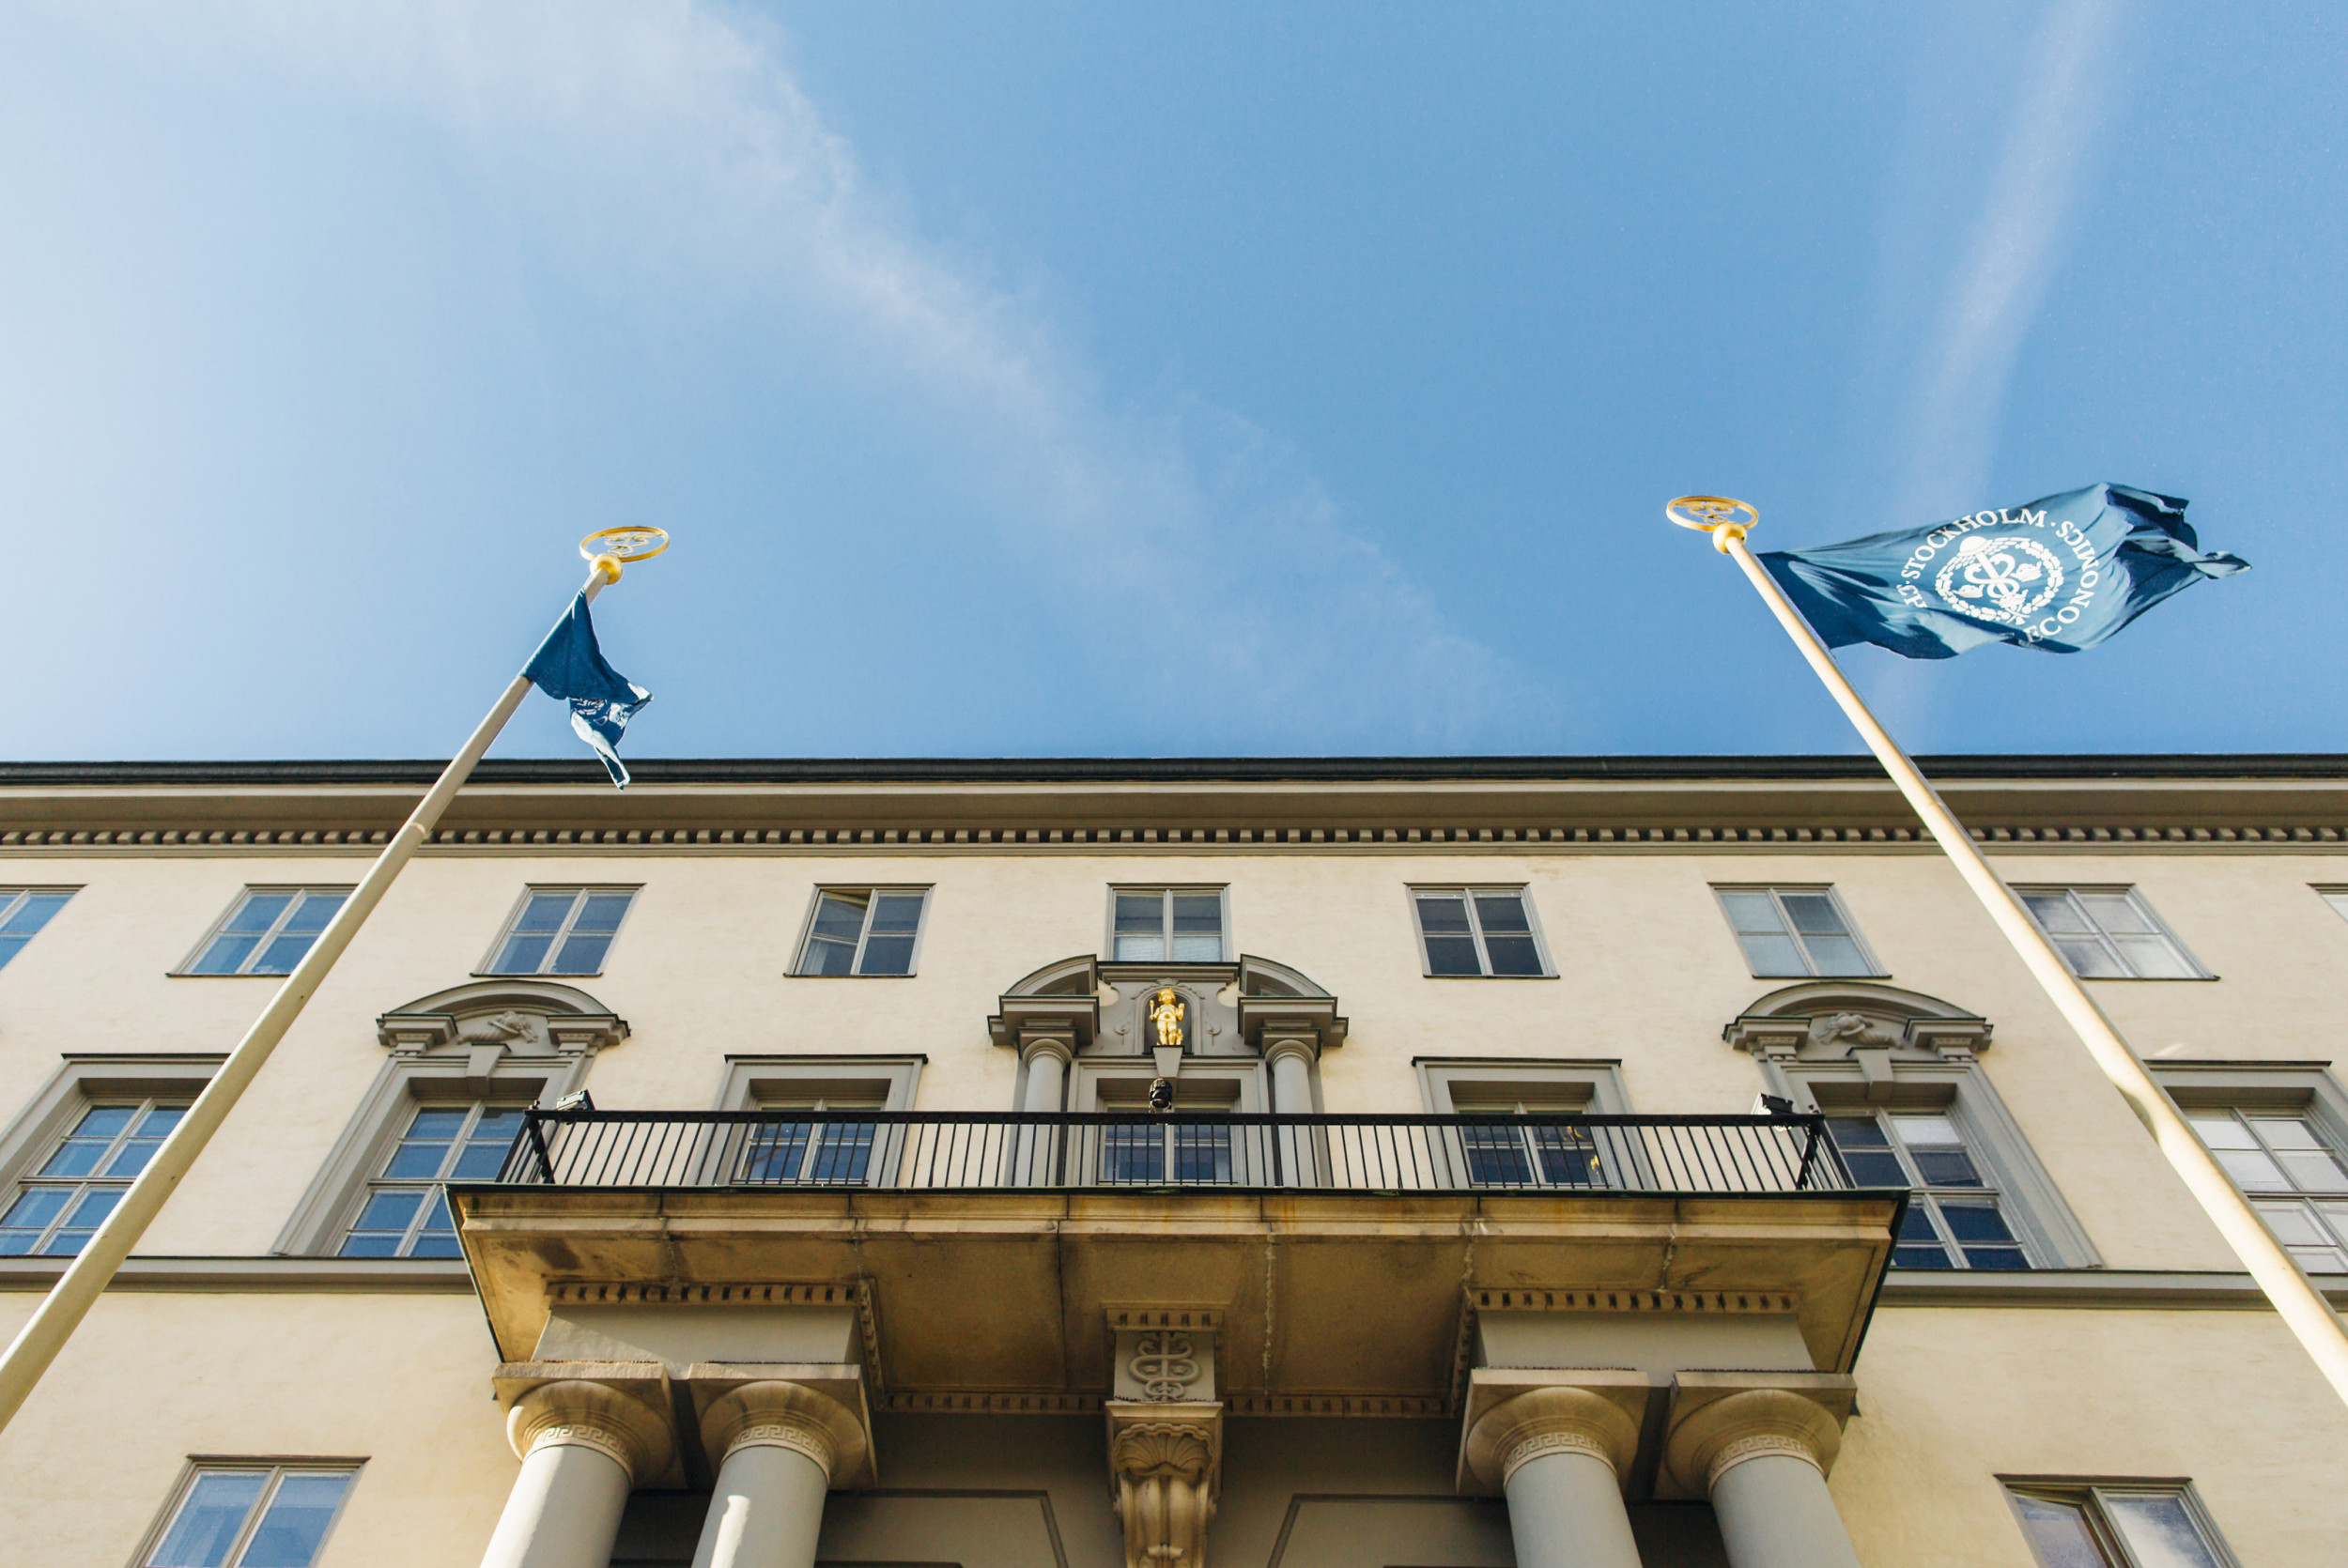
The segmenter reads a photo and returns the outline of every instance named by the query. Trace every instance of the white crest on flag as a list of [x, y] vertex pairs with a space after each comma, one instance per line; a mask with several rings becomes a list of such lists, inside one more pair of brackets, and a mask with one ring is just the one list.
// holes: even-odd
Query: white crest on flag
[[1975, 618], [2017, 627], [2024, 624], [2029, 615], [2050, 603], [2067, 579], [2059, 558], [2043, 544], [2024, 536], [1972, 534], [1964, 538], [1957, 550], [1942, 564], [1935, 579], [1935, 588], [1950, 607]]

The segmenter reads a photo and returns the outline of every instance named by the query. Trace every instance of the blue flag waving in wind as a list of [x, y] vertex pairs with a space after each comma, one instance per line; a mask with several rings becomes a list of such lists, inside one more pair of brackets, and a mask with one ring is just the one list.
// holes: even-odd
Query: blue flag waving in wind
[[1757, 558], [1830, 648], [1868, 641], [1912, 658], [1946, 658], [1996, 639], [2060, 653], [2077, 652], [2102, 642], [2144, 610], [2197, 582], [2246, 570], [2249, 563], [2227, 553], [2201, 553], [2195, 532], [2184, 518], [2186, 501], [2107, 483], [1908, 531], [1879, 534], [1808, 550], [1759, 553]]
[[570, 703], [573, 730], [597, 752], [616, 787], [626, 789], [630, 776], [615, 751], [628, 721], [651, 700], [651, 693], [622, 677], [601, 655], [583, 591], [532, 659], [523, 673], [547, 695]]

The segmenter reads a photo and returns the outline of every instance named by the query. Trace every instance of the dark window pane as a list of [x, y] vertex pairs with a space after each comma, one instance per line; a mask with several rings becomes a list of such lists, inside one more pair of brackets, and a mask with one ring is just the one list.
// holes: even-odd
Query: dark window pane
[[1232, 1178], [1230, 1128], [1224, 1125], [1176, 1125], [1172, 1129], [1175, 1162], [1175, 1180], [1184, 1182], [1228, 1184]]
[[502, 1167], [508, 1149], [508, 1141], [478, 1141], [469, 1140], [447, 1176], [452, 1180], [494, 1180]]
[[554, 962], [548, 967], [547, 973], [582, 976], [598, 974], [612, 938], [609, 932], [576, 932], [564, 940]]
[[0, 1219], [0, 1255], [25, 1255], [32, 1253], [48, 1227], [63, 1210], [73, 1191], [70, 1188], [31, 1187], [24, 1190]]
[[1549, 1127], [1532, 1129], [1532, 1137], [1541, 1163], [1544, 1180], [1554, 1184], [1591, 1185], [1602, 1177], [1596, 1153], [1587, 1132], [1572, 1128]]
[[147, 1560], [154, 1568], [223, 1568], [231, 1546], [267, 1483], [267, 1471], [200, 1472], [163, 1540]]
[[402, 1235], [396, 1233], [381, 1234], [352, 1232], [338, 1248], [338, 1255], [355, 1257], [389, 1257], [397, 1255]]
[[2018, 1495], [2014, 1499], [2027, 1533], [2047, 1568], [2111, 1568], [2083, 1517], [2083, 1510], [2076, 1505]]
[[1942, 1204], [1941, 1216], [1970, 1267], [1975, 1268], [2019, 1269], [2030, 1267], [2019, 1244], [1996, 1207], [1982, 1204]]
[[1113, 1124], [1102, 1128], [1102, 1180], [1107, 1183], [1133, 1182], [1155, 1183], [1164, 1181], [1164, 1133], [1156, 1123]]
[[1846, 928], [1831, 899], [1824, 893], [1786, 892], [1780, 895], [1784, 908], [1796, 930], [1806, 936], [1846, 934]]
[[1910, 1207], [1904, 1219], [1893, 1252], [1892, 1268], [1950, 1268], [1953, 1264], [1922, 1206]]
[[595, 893], [587, 896], [579, 916], [572, 928], [574, 931], [594, 931], [607, 933], [615, 932], [629, 906], [632, 895], [625, 893]]
[[1753, 974], [1757, 977], [1805, 977], [1810, 971], [1793, 939], [1782, 933], [1740, 933], [1738, 938]]
[[1217, 894], [1175, 894], [1171, 896], [1173, 934], [1171, 958], [1176, 961], [1219, 961], [1223, 956], [1221, 899]]
[[187, 1113], [189, 1107], [182, 1105], [159, 1105], [150, 1109], [137, 1129], [137, 1136], [160, 1139], [173, 1130]]
[[47, 1255], [67, 1255], [76, 1253], [121, 1200], [125, 1189], [104, 1187], [86, 1190], [70, 1210], [64, 1222], [42, 1251]]
[[1529, 935], [1493, 935], [1488, 930], [1486, 936], [1486, 947], [1493, 975], [1507, 976], [1537, 976], [1543, 973], [1537, 945]]
[[820, 1143], [810, 1172], [810, 1179], [825, 1182], [861, 1182], [865, 1178], [876, 1126], [870, 1123], [830, 1124], [823, 1126]]
[[1473, 936], [1429, 935], [1426, 939], [1429, 970], [1434, 976], [1477, 976], [1482, 973]]
[[1911, 1147], [1910, 1153], [1924, 1185], [1936, 1187], [1981, 1186], [1982, 1180], [1967, 1152], [1960, 1147]]
[[322, 930], [346, 900], [347, 895], [336, 893], [312, 893], [304, 896], [283, 930], [288, 932], [304, 932], [314, 934]]
[[531, 896], [514, 928], [517, 932], [552, 933], [560, 930], [577, 899], [573, 892], [535, 893]]
[[1115, 930], [1119, 932], [1161, 932], [1164, 916], [1164, 895], [1158, 892], [1139, 893], [1120, 892], [1115, 899]]
[[258, 936], [224, 933], [212, 942], [191, 968], [191, 973], [201, 975], [224, 975], [237, 973], [240, 964], [257, 944]]
[[1515, 894], [1477, 894], [1475, 900], [1477, 918], [1488, 938], [1496, 933], [1529, 933], [1529, 923], [1522, 896]]
[[753, 1181], [781, 1181], [797, 1179], [812, 1128], [808, 1122], [753, 1126], [745, 1152], [744, 1179]]
[[917, 894], [883, 894], [875, 898], [871, 930], [876, 933], [913, 933], [918, 931], [924, 896]]
[[855, 943], [818, 937], [811, 939], [799, 970], [801, 976], [843, 976], [851, 973], [855, 956]]
[[1481, 1185], [1522, 1186], [1532, 1184], [1532, 1169], [1522, 1133], [1516, 1126], [1500, 1123], [1462, 1126], [1459, 1131], [1466, 1157], [1470, 1182]]
[[865, 896], [828, 892], [820, 897], [812, 930], [815, 935], [853, 944], [862, 933], [867, 903]]
[[28, 939], [22, 936], [0, 933], [0, 968], [4, 968], [21, 950]]
[[238, 1568], [309, 1568], [325, 1536], [348, 1481], [348, 1475], [296, 1474], [285, 1476], [239, 1560]]
[[224, 932], [255, 934], [267, 932], [293, 900], [294, 894], [256, 894], [250, 897], [231, 916], [224, 928]]
[[507, 942], [492, 968], [494, 973], [519, 975], [534, 974], [539, 972], [552, 941], [550, 936], [517, 934]]
[[875, 935], [868, 939], [857, 972], [868, 976], [902, 976], [910, 974], [915, 938], [910, 935]]
[[1421, 927], [1430, 937], [1437, 934], [1465, 933], [1470, 930], [1464, 899], [1459, 895], [1421, 896], [1416, 900]]
[[1829, 1120], [1829, 1129], [1837, 1145], [1847, 1153], [1855, 1149], [1889, 1146], [1889, 1137], [1882, 1126], [1874, 1117], [1836, 1116]]
[[414, 1217], [418, 1205], [425, 1194], [418, 1191], [378, 1191], [370, 1195], [360, 1218], [353, 1227], [354, 1233], [404, 1233]]
[[413, 1257], [452, 1259], [462, 1256], [461, 1246], [454, 1235], [445, 1233], [421, 1233], [407, 1255]]

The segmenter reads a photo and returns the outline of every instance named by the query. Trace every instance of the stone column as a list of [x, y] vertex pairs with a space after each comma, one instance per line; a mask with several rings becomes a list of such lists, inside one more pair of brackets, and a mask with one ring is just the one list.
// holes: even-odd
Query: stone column
[[[1307, 1035], [1267, 1038], [1263, 1054], [1272, 1075], [1273, 1111], [1280, 1115], [1310, 1115], [1313, 1109], [1309, 1073], [1318, 1050], [1318, 1037]], [[1317, 1149], [1310, 1130], [1283, 1127], [1278, 1133], [1282, 1185], [1300, 1187], [1314, 1185], [1318, 1177]]]
[[1859, 1561], [1825, 1482], [1839, 1449], [1840, 1429], [1851, 1405], [1850, 1379], [1829, 1375], [1682, 1374], [1677, 1382], [1665, 1463], [1683, 1492], [1710, 1498], [1732, 1568], [1859, 1568]]
[[645, 1403], [606, 1383], [582, 1378], [542, 1382], [513, 1401], [507, 1433], [522, 1467], [483, 1560], [483, 1568], [608, 1568], [623, 1509], [636, 1481], [654, 1479], [669, 1461], [672, 1447], [664, 1422]]
[[[1506, 1495], [1518, 1568], [1641, 1568], [1622, 1494], [1623, 1478], [1637, 1450], [1641, 1424], [1631, 1407], [1643, 1408], [1648, 1392], [1644, 1376], [1634, 1374], [1524, 1374], [1478, 1369], [1471, 1385], [1471, 1424], [1462, 1447], [1462, 1476], [1486, 1492], [1500, 1490]], [[1477, 1395], [1506, 1395], [1474, 1415]], [[1593, 1387], [1546, 1380], [1576, 1376]], [[1539, 1380], [1539, 1384], [1511, 1392], [1512, 1384]]]
[[[1022, 1057], [1028, 1068], [1022, 1110], [1030, 1114], [1056, 1115], [1061, 1113], [1065, 1075], [1074, 1054], [1073, 1038], [1052, 1035], [1027, 1035], [1022, 1038]], [[1046, 1128], [1022, 1128], [1017, 1143], [1014, 1166], [1016, 1185], [1049, 1186], [1059, 1181], [1060, 1139]]]
[[701, 1420], [705, 1451], [720, 1464], [693, 1568], [812, 1568], [826, 1496], [833, 1476], [852, 1473], [862, 1465], [866, 1442], [857, 1422], [838, 1401], [798, 1384], [778, 1380], [747, 1383], [716, 1399]]

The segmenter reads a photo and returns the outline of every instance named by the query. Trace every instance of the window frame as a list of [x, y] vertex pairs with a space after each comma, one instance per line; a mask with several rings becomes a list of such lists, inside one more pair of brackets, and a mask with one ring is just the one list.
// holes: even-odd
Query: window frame
[[[1973, 1273], [2030, 1272], [2044, 1267], [2033, 1255], [2026, 1229], [2012, 1222], [2019, 1202], [2003, 1189], [1998, 1169], [1958, 1112], [1954, 1099], [1942, 1108], [1870, 1105], [1828, 1111], [1830, 1140], [1833, 1122], [1871, 1119], [1884, 1131], [1885, 1146], [1908, 1178], [1910, 1214], [1923, 1214], [1946, 1259], [1941, 1270]], [[1912, 1147], [1896, 1125], [1902, 1117], [1932, 1116], [1949, 1122], [1968, 1161], [1981, 1179], [1977, 1185], [1936, 1184], [1926, 1179]], [[2020, 1269], [1993, 1269], [1973, 1264], [1943, 1211], [1950, 1207], [1986, 1207], [1998, 1214], [2023, 1263]], [[1840, 1139], [1834, 1139], [1838, 1156], [1848, 1159]], [[1912, 1244], [1894, 1238], [1894, 1267], [1899, 1247]]]
[[[454, 1165], [474, 1140], [471, 1135], [485, 1114], [529, 1109], [536, 1101], [515, 1095], [480, 1094], [441, 1097], [412, 1095], [407, 1119], [380, 1147], [372, 1174], [365, 1175], [332, 1239], [332, 1256], [388, 1261], [452, 1262], [462, 1259], [461, 1248], [451, 1257], [419, 1256], [414, 1248], [429, 1230], [434, 1199], [445, 1206], [447, 1186], [456, 1178]], [[454, 1109], [462, 1104], [465, 1116], [436, 1174], [428, 1177], [393, 1177], [389, 1172], [390, 1161], [408, 1139], [418, 1119], [427, 1111]], [[402, 1192], [419, 1191], [424, 1197], [404, 1226], [397, 1248], [391, 1253], [349, 1252], [346, 1250], [378, 1192]]]
[[252, 1537], [287, 1476], [298, 1474], [336, 1474], [348, 1478], [340, 1497], [319, 1537], [310, 1563], [318, 1562], [348, 1506], [367, 1460], [363, 1457], [261, 1457], [193, 1455], [189, 1460], [131, 1559], [132, 1568], [147, 1568], [162, 1545], [203, 1475], [224, 1473], [264, 1473], [268, 1480], [230, 1543], [223, 1563], [233, 1565], [252, 1545]]
[[[1804, 979], [1888, 979], [1892, 976], [1861, 933], [1836, 884], [1769, 883], [1709, 884], [1718, 906], [1752, 977], [1799, 982]], [[1756, 969], [1725, 898], [1726, 894], [1766, 894], [1782, 923], [1782, 933], [1789, 939], [1808, 971], [1802, 975], [1765, 975]], [[1820, 968], [1804, 937], [1784, 907], [1783, 895], [1789, 893], [1824, 896], [1842, 921], [1842, 933], [1858, 950], [1866, 969], [1849, 973], [1830, 973]]]
[[[632, 914], [636, 898], [645, 884], [527, 884], [479, 964], [471, 974], [476, 979], [536, 979], [553, 981], [598, 977], [606, 972], [610, 956]], [[494, 966], [535, 897], [564, 892], [572, 894], [572, 907], [548, 942], [545, 962], [552, 962], [571, 935], [589, 897], [595, 895], [626, 895], [627, 901], [612, 930], [597, 969], [591, 971], [554, 971], [542, 966], [533, 971], [508, 971]]]
[[[2013, 886], [2013, 891], [2033, 921], [2077, 978], [2166, 983], [2217, 980], [2218, 976], [2209, 969], [2155, 910], [2139, 884], [2031, 884]], [[2138, 974], [2111, 936], [2087, 911], [2079, 898], [2081, 894], [2124, 897], [2133, 908], [2171, 948], [2191, 973], [2179, 976], [2149, 976]], [[2078, 933], [2057, 933], [2047, 930], [2028, 901], [2030, 898], [2059, 895], [2066, 896], [2111, 960], [2129, 971], [2126, 975], [2080, 976], [2061, 946], [2062, 936], [2076, 938]]]
[[[2305, 1117], [2321, 1142], [2339, 1159], [2348, 1162], [2348, 1092], [2325, 1062], [2201, 1060], [2170, 1058], [2146, 1063], [2189, 1125], [2194, 1115], [2223, 1110], [2238, 1115], [2293, 1115]], [[2313, 1195], [2300, 1190], [2245, 1189], [2228, 1171], [2229, 1179], [2254, 1208], [2263, 1200], [2313, 1201]], [[2348, 1235], [2340, 1235], [2340, 1249], [2348, 1253]], [[2325, 1272], [2325, 1278], [2348, 1277]]]
[[7, 921], [22, 909], [25, 900], [37, 896], [56, 896], [63, 900], [37, 929], [11, 946], [6, 941], [0, 941], [0, 970], [5, 970], [17, 955], [52, 924], [85, 884], [28, 884], [0, 887], [0, 930], [5, 930]]
[[[197, 943], [169, 974], [174, 977], [208, 979], [256, 978], [282, 979], [292, 971], [255, 971], [251, 966], [265, 955], [284, 933], [284, 927], [310, 896], [334, 894], [346, 904], [357, 884], [245, 884]], [[204, 972], [194, 967], [219, 938], [226, 933], [228, 926], [255, 897], [289, 894], [298, 895], [256, 940], [252, 950], [235, 970]], [[311, 938], [311, 947], [324, 930], [323, 925]], [[311, 949], [305, 945], [302, 957]]]
[[[1979, 1061], [1892, 1061], [1889, 1081], [1870, 1081], [1867, 1065], [1846, 1060], [1790, 1060], [1773, 1064], [1799, 1111], [1828, 1115], [1861, 1110], [1949, 1115], [1985, 1177], [1985, 1187], [1996, 1194], [2008, 1230], [2021, 1244], [2028, 1270], [1950, 1268], [1974, 1279], [1994, 1279], [2003, 1274], [2101, 1268], [2103, 1259]], [[1911, 1276], [1944, 1270], [1902, 1270]]]
[[[935, 884], [816, 884], [811, 894], [786, 977], [819, 979], [908, 979], [917, 977], [929, 925], [929, 902]], [[867, 901], [855, 952], [848, 973], [834, 975], [809, 973], [805, 967], [815, 934], [815, 925], [826, 895], [862, 894]], [[858, 971], [873, 933], [872, 923], [880, 895], [918, 895], [921, 901], [904, 972], [898, 974], [865, 974]]]
[[[107, 1101], [195, 1099], [226, 1058], [221, 1053], [75, 1053], [65, 1056], [59, 1068], [0, 1134], [0, 1212], [12, 1206], [26, 1179], [38, 1179], [38, 1168], [88, 1110]], [[36, 1253], [16, 1255], [67, 1259], [70, 1253]]]
[[[1232, 926], [1228, 884], [1112, 883], [1107, 887], [1103, 962], [1165, 963], [1233, 962], [1236, 946]], [[1120, 895], [1155, 893], [1161, 898], [1161, 938], [1165, 945], [1165, 956], [1155, 960], [1125, 960], [1117, 955], [1117, 901]], [[1173, 959], [1174, 940], [1172, 900], [1176, 894], [1197, 896], [1213, 894], [1218, 900], [1219, 956], [1212, 960]]]
[[2056, 1477], [1999, 1475], [2018, 1531], [2037, 1562], [2047, 1561], [2018, 1505], [2023, 1497], [2080, 1509], [2092, 1540], [2110, 1568], [2139, 1568], [2138, 1559], [2106, 1514], [2103, 1494], [2156, 1495], [2178, 1498], [2217, 1568], [2239, 1568], [2239, 1563], [2188, 1477]]
[[[1530, 888], [1530, 884], [1406, 883], [1405, 897], [1424, 978], [1453, 980], [1535, 980], [1559, 977]], [[1459, 895], [1467, 913], [1481, 971], [1478, 975], [1438, 975], [1433, 969], [1418, 899], [1424, 895]], [[1493, 974], [1475, 899], [1478, 895], [1511, 894], [1519, 899], [1541, 970], [1535, 975], [1501, 975]]]
[[2348, 920], [2348, 884], [2312, 884], [2309, 886], [2330, 908], [2344, 920]]
[[[126, 1192], [153, 1155], [136, 1170], [116, 1177], [110, 1167], [132, 1134], [159, 1109], [177, 1109], [184, 1113], [195, 1096], [168, 1092], [139, 1097], [111, 1094], [85, 1097], [78, 1112], [34, 1152], [34, 1158], [0, 1190], [0, 1221], [14, 1211], [17, 1204], [35, 1188], [70, 1188], [68, 1200], [40, 1230], [40, 1244], [23, 1252], [0, 1252], [0, 1256], [70, 1258], [79, 1255], [80, 1246], [70, 1252], [52, 1251], [47, 1245], [77, 1216], [92, 1191], [103, 1190]], [[132, 1109], [132, 1119], [109, 1138], [101, 1159], [86, 1175], [49, 1174], [44, 1170], [96, 1111], [128, 1105]], [[105, 1218], [103, 1213], [87, 1229], [93, 1234]], [[120, 1199], [105, 1210], [109, 1215]]]

